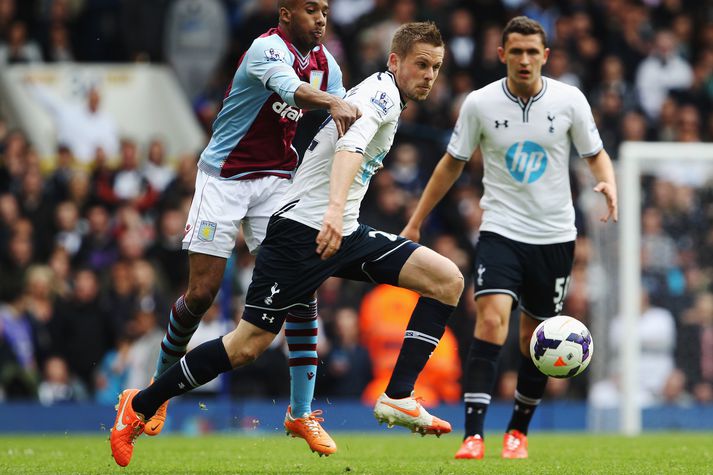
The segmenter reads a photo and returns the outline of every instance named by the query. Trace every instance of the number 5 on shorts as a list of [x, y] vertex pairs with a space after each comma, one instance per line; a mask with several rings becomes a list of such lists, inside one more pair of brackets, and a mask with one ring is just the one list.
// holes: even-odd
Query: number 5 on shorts
[[570, 276], [566, 277], [561, 277], [556, 279], [555, 284], [555, 295], [553, 301], [555, 305], [555, 314], [561, 312], [564, 303], [564, 299], [567, 293], [570, 280]]

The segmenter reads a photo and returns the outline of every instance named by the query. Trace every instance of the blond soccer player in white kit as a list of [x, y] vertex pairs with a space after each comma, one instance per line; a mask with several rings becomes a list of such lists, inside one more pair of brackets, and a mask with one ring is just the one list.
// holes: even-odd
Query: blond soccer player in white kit
[[467, 361], [464, 382], [465, 438], [455, 457], [461, 459], [481, 459], [484, 454], [484, 421], [495, 383], [497, 358], [507, 335], [510, 311], [519, 305], [521, 311], [519, 345], [522, 356], [512, 417], [505, 433], [501, 455], [505, 458], [524, 458], [528, 456], [526, 435], [531, 418], [544, 393], [547, 377], [536, 369], [529, 356], [529, 341], [536, 326], [543, 320], [556, 315], [561, 311], [568, 284], [573, 259], [576, 234], [569, 179], [570, 148], [573, 144], [581, 158], [585, 159], [598, 183], [593, 189], [606, 197], [609, 214], [601, 220], [617, 219], [617, 197], [614, 173], [610, 158], [604, 149], [587, 100], [578, 89], [540, 75], [549, 53], [544, 31], [539, 23], [525, 17], [515, 17], [505, 27], [498, 57], [507, 67], [507, 77], [469, 94], [463, 104], [446, 153], [438, 164], [408, 224], [402, 232], [403, 236], [417, 241], [425, 218], [451, 187], [476, 149], [480, 147], [484, 165], [484, 194], [480, 202], [484, 212], [475, 259], [476, 326]]

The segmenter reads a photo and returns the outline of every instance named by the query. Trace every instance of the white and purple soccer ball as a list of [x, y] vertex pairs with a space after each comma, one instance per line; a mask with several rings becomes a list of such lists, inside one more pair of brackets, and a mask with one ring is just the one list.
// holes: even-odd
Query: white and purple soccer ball
[[540, 323], [534, 331], [530, 341], [530, 354], [535, 366], [543, 373], [554, 378], [569, 378], [577, 375], [584, 371], [591, 361], [594, 347], [591, 335], [586, 326], [577, 319], [567, 316], [555, 316]]

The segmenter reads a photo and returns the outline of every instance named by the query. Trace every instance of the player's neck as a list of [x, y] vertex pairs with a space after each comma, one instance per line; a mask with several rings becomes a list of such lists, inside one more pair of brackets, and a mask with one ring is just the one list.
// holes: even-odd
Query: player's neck
[[519, 86], [513, 82], [510, 78], [507, 78], [507, 86], [509, 91], [515, 96], [523, 100], [525, 103], [529, 101], [529, 99], [539, 94], [544, 86], [544, 82], [541, 77], [535, 82], [531, 85], [523, 86]]
[[278, 25], [277, 29], [282, 37], [284, 39], [288, 41], [303, 57], [308, 55], [312, 48], [311, 46], [307, 45], [301, 44], [294, 39], [287, 29], [282, 26], [283, 25]]
[[403, 110], [406, 106], [408, 101], [408, 99], [404, 94], [399, 86], [396, 76], [395, 72], [390, 69], [387, 69], [387, 71], [393, 79], [394, 83], [396, 86], [399, 92], [401, 109]]

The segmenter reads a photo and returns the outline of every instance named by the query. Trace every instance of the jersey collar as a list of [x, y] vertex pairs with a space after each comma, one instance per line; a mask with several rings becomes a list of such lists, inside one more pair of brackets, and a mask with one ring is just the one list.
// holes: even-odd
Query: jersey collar
[[[295, 54], [302, 69], [308, 65], [310, 56], [311, 50], [304, 56], [289, 39], [279, 25], [275, 29], [277, 34], [286, 44], [291, 51]], [[320, 47], [322, 45], [317, 45], [313, 50]]]
[[502, 88], [506, 96], [506, 97], [520, 106], [522, 113], [522, 118], [523, 122], [529, 122], [529, 112], [534, 102], [543, 97], [548, 87], [548, 82], [546, 78], [542, 76], [542, 87], [540, 91], [526, 102], [521, 98], [514, 95], [507, 86], [507, 78], [503, 78], [501, 82]]
[[531, 97], [527, 102], [521, 98], [512, 93], [509, 89], [507, 85], [507, 77], [502, 79], [501, 83], [503, 91], [508, 98], [512, 101], [518, 103], [521, 107], [525, 107], [529, 104], [538, 100], [543, 97], [548, 87], [548, 82], [545, 76], [541, 77], [542, 83], [542, 88], [536, 95]]
[[406, 108], [407, 104], [406, 100], [397, 85], [395, 77], [393, 73], [387, 70], [382, 74], [385, 74], [392, 80], [394, 84], [397, 88], [399, 92], [400, 98], [400, 106], [402, 111]]

